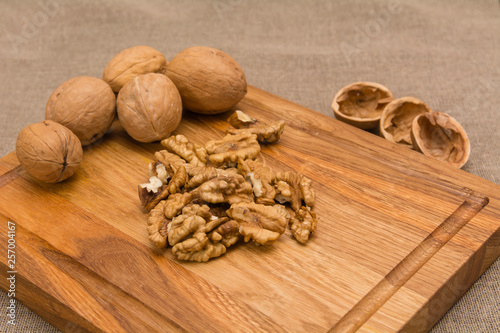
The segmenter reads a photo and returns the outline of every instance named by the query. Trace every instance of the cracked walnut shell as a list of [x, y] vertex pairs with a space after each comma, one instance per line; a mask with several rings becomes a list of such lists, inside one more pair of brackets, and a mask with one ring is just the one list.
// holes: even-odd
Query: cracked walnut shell
[[54, 121], [63, 125], [72, 131], [80, 140], [83, 146], [93, 143], [102, 137], [110, 127], [115, 117], [116, 97], [109, 85], [101, 79], [85, 76], [79, 76], [66, 81], [56, 88], [50, 97], [46, 105], [45, 119]]
[[417, 116], [424, 113], [430, 112], [432, 110], [422, 101], [413, 97], [403, 97], [393, 101], [386, 106], [380, 118], [380, 134], [386, 139], [392, 142], [400, 144], [408, 147], [412, 147], [411, 134], [411, 130], [413, 119]]
[[444, 113], [435, 111], [431, 111], [417, 116], [413, 121], [411, 129], [411, 135], [413, 146], [417, 151], [421, 152], [425, 155], [447, 162], [452, 165], [461, 168], [467, 161], [470, 155], [470, 141], [465, 131], [459, 123], [452, 117]]
[[30, 174], [34, 177], [45, 182], [53, 183], [62, 181], [72, 176], [79, 167], [82, 159], [82, 147], [80, 141], [77, 136], [64, 126], [50, 120], [46, 120], [39, 123], [29, 125], [22, 129], [18, 135], [16, 143], [16, 155], [22, 167]]
[[382, 112], [387, 104], [394, 99], [392, 94], [389, 89], [382, 85], [374, 82], [357, 82], [344, 87], [336, 93], [331, 106], [337, 119], [353, 126], [363, 129], [372, 129], [378, 126]]
[[103, 81], [107, 82], [115, 93], [118, 93], [125, 84], [134, 78], [139, 75], [150, 73], [159, 73], [164, 74], [167, 64], [167, 62], [163, 54], [151, 47], [147, 46], [135, 46], [126, 49], [117, 54], [105, 67], [102, 77]]
[[137, 76], [123, 86], [118, 95], [117, 104], [118, 117], [125, 130], [131, 137], [140, 142], [150, 142], [162, 140], [167, 137], [176, 129], [180, 122], [182, 117], [182, 103], [178, 90], [170, 79], [162, 74], [151, 73]]
[[234, 59], [222, 51], [209, 47], [196, 46], [185, 49], [177, 54], [167, 65], [166, 74], [177, 86], [182, 97], [182, 102], [185, 108], [196, 113], [207, 114], [217, 114], [228, 110], [239, 102], [245, 95], [247, 91], [247, 84], [245, 75], [242, 69]]

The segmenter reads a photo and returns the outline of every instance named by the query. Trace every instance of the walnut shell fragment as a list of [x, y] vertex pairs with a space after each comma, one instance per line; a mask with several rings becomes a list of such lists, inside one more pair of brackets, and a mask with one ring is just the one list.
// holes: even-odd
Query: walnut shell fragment
[[470, 155], [470, 141], [465, 131], [459, 123], [453, 117], [441, 112], [433, 111], [416, 116], [412, 123], [411, 132], [411, 137], [414, 149], [426, 155], [444, 161], [456, 167], [461, 168], [467, 161]]
[[251, 202], [252, 203], [243, 203], [233, 204], [227, 212], [228, 216], [240, 224], [239, 232], [243, 235], [245, 242], [252, 240], [257, 243], [263, 245], [269, 245], [274, 243], [284, 232], [288, 222], [286, 209], [282, 206], [278, 205], [272, 206], [268, 206]]
[[240, 110], [236, 110], [227, 120], [234, 128], [227, 129], [227, 133], [234, 134], [248, 133], [257, 134], [257, 142], [268, 144], [277, 142], [280, 138], [284, 130], [285, 122], [283, 120], [270, 123], [270, 124], [260, 121], [249, 116]]
[[245, 75], [239, 64], [231, 57], [222, 51], [209, 47], [196, 46], [185, 49], [177, 54], [167, 65], [166, 74], [175, 84], [178, 88], [182, 97], [182, 102], [185, 108], [191, 111], [203, 114], [217, 114], [228, 110], [239, 102], [245, 95], [247, 91], [247, 84]]
[[112, 89], [117, 94], [125, 84], [139, 75], [150, 73], [159, 73], [164, 74], [167, 64], [167, 62], [163, 54], [151, 47], [147, 46], [133, 46], [135, 47], [128, 48], [115, 55], [106, 66], [102, 76], [102, 80], [109, 84]]
[[336, 118], [341, 121], [356, 127], [363, 129], [372, 129], [378, 126], [382, 112], [387, 104], [395, 99], [389, 89], [382, 85], [374, 82], [357, 82], [344, 87], [337, 92], [334, 97], [331, 106]]
[[392, 142], [400, 144], [408, 147], [412, 147], [411, 134], [411, 130], [413, 119], [417, 116], [424, 113], [430, 112], [431, 110], [424, 102], [416, 98], [410, 97], [404, 97], [395, 100], [388, 104], [383, 111], [380, 120], [380, 134], [386, 139]]
[[100, 139], [110, 127], [115, 117], [116, 98], [112, 90], [108, 84], [102, 80], [94, 77], [84, 76], [79, 76], [66, 81], [56, 88], [46, 103], [45, 119], [57, 122], [71, 130], [79, 139], [84, 146], [92, 143]]
[[22, 129], [18, 135], [16, 143], [16, 155], [21, 165], [29, 174], [38, 179], [45, 182], [54, 183], [62, 181], [73, 175], [79, 167], [82, 160], [83, 153], [80, 141], [76, 135], [67, 128], [60, 124], [50, 120], [46, 120], [41, 122], [29, 125]]
[[125, 84], [118, 94], [117, 103], [118, 118], [126, 131], [131, 137], [140, 142], [149, 142], [158, 141], [166, 138], [176, 129], [180, 122], [182, 117], [182, 105], [181, 98], [177, 89], [171, 80], [163, 74], [151, 73], [137, 76]]

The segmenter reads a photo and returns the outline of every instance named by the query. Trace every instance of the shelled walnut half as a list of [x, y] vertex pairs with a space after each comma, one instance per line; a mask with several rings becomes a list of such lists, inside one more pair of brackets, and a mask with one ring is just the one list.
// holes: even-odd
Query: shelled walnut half
[[235, 134], [236, 135], [229, 134], [219, 140], [211, 140], [206, 145], [206, 149], [209, 161], [218, 167], [223, 167], [234, 166], [239, 159], [245, 160], [246, 159], [255, 159], [260, 152], [260, 146], [257, 140], [257, 136], [258, 135], [246, 132], [245, 133]]
[[278, 141], [284, 130], [285, 123], [283, 120], [270, 123], [266, 123], [253, 118], [249, 116], [240, 110], [236, 110], [227, 120], [234, 128], [227, 129], [227, 133], [232, 134], [249, 133], [257, 135], [257, 141], [261, 143], [274, 143]]
[[274, 206], [268, 206], [251, 202], [252, 203], [239, 203], [231, 206], [227, 213], [231, 218], [238, 222], [240, 226], [239, 231], [244, 237], [245, 242], [252, 240], [257, 243], [263, 245], [268, 245], [274, 243], [284, 232], [288, 222], [286, 208], [278, 204]]
[[[276, 173], [262, 162], [256, 160], [260, 153], [259, 134], [251, 131], [256, 128], [260, 130], [266, 126], [248, 127], [232, 134], [231, 130], [223, 139], [211, 140], [203, 146], [190, 142], [184, 135], [174, 135], [160, 142], [167, 149], [158, 151], [154, 154], [155, 160], [149, 164], [149, 181], [139, 185], [139, 195], [142, 204], [150, 213], [147, 230], [151, 241], [160, 248], [170, 245], [172, 253], [180, 260], [204, 262], [224, 254], [227, 248], [237, 243], [240, 239], [260, 245], [271, 245], [290, 227], [291, 233], [298, 242], [305, 243], [316, 229], [317, 221], [316, 215], [313, 211], [315, 196], [311, 180], [295, 172], [289, 171]], [[261, 142], [275, 142], [283, 132], [284, 122], [277, 122], [279, 128], [275, 133], [274, 137], [265, 135]], [[252, 123], [265, 124], [248, 116]], [[241, 120], [247, 119], [245, 114]]]

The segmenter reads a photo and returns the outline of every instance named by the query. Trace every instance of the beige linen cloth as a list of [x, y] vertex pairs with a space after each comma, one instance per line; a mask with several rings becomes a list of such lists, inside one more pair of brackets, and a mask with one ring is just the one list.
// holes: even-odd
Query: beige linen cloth
[[[433, 109], [449, 113], [461, 123], [470, 136], [472, 153], [465, 170], [500, 185], [500, 4], [498, 0], [467, 1], [406, 1], [402, 0], [350, 1], [292, 1], [242, 0], [174, 1], [40, 0], [18, 1], [0, 0], [0, 157], [13, 151], [17, 134], [26, 125], [43, 120], [46, 101], [54, 89], [67, 79], [81, 75], [100, 77], [107, 62], [122, 49], [137, 45], [148, 45], [161, 51], [169, 59], [186, 47], [197, 45], [211, 46], [223, 50], [237, 60], [245, 71], [249, 83], [279, 96], [333, 117], [330, 105], [335, 92], [345, 85], [357, 81], [374, 81], [384, 84], [397, 96], [412, 96], [422, 99]], [[432, 332], [500, 332], [500, 263], [498, 259], [432, 330]], [[5, 309], [8, 299], [3, 290], [0, 295], [0, 332], [57, 332], [56, 329], [25, 307], [18, 307], [15, 331], [6, 324]]]

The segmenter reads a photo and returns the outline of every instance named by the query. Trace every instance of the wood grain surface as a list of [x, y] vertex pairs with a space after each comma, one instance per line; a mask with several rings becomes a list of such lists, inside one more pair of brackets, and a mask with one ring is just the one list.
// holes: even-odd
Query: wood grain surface
[[[312, 179], [317, 198], [315, 210], [320, 219], [317, 232], [305, 246], [293, 240], [289, 230], [271, 247], [238, 244], [221, 257], [205, 263], [180, 262], [173, 257], [169, 249], [158, 250], [148, 241], [146, 227], [147, 214], [142, 210], [137, 195], [137, 185], [147, 180], [147, 166], [160, 144], [140, 144], [131, 139], [116, 122], [102, 141], [85, 148], [81, 168], [71, 179], [58, 184], [46, 184], [35, 180], [20, 167], [14, 152], [0, 159], [0, 242], [7, 245], [7, 221], [16, 224], [16, 298], [64, 332], [152, 332], [175, 331], [204, 332], [324, 332], [328, 331], [393, 332], [419, 332], [430, 328], [500, 254], [500, 186], [358, 129], [250, 86], [247, 96], [235, 107], [258, 119], [287, 121], [285, 131], [279, 143], [263, 147], [262, 160], [275, 171], [296, 170]], [[200, 144], [224, 135], [230, 112], [215, 116], [203, 116], [186, 112], [177, 132]], [[7, 290], [7, 257], [0, 258], [1, 289]]]

